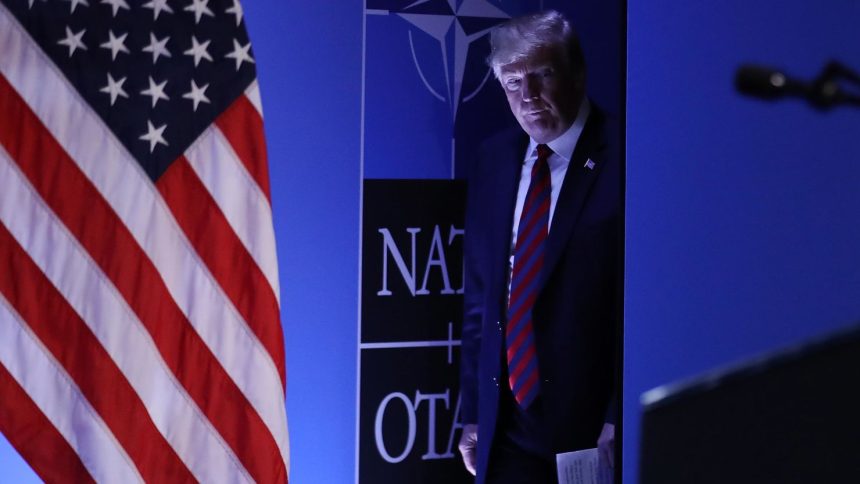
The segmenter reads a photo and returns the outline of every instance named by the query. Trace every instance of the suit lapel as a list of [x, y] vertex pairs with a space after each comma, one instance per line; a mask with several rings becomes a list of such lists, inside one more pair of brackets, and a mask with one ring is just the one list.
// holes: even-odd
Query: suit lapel
[[[494, 218], [492, 222], [493, 231], [491, 240], [498, 241], [493, 253], [495, 260], [500, 262], [494, 266], [504, 268], [508, 267], [511, 250], [510, 244], [517, 189], [521, 172], [523, 159], [528, 141], [528, 136], [513, 136], [505, 147], [497, 153], [498, 170], [494, 188], [495, 198], [492, 202], [497, 208], [488, 211]], [[507, 271], [503, 278], [498, 278], [507, 284]]]
[[[538, 287], [542, 289], [553, 269], [557, 263], [569, 238], [578, 220], [588, 196], [591, 187], [602, 168], [602, 163], [597, 154], [600, 150], [600, 126], [599, 114], [592, 111], [570, 161], [557, 202], [547, 242], [544, 262]], [[594, 164], [593, 168], [589, 169], [585, 165], [589, 158]]]

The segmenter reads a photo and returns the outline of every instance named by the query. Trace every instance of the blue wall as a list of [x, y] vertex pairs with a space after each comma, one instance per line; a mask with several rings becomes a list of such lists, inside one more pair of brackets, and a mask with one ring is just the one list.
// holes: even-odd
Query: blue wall
[[353, 481], [355, 419], [358, 298], [358, 266], [360, 187], [360, 133], [362, 29], [362, 2], [307, 2], [245, 1], [244, 6], [249, 33], [253, 42], [264, 107], [280, 274], [288, 372], [287, 402], [291, 441], [291, 483], [344, 483]]
[[796, 99], [772, 104], [741, 97], [732, 88], [734, 70], [740, 62], [766, 62], [803, 78], [812, 78], [830, 57], [860, 70], [860, 48], [856, 28], [860, 4], [850, 0], [835, 0], [820, 4], [798, 0], [696, 2], [660, 0], [628, 0], [627, 194], [624, 483], [636, 482], [640, 393], [657, 385], [817, 335], [860, 319], [860, 191], [860, 111], [843, 108], [820, 114]]

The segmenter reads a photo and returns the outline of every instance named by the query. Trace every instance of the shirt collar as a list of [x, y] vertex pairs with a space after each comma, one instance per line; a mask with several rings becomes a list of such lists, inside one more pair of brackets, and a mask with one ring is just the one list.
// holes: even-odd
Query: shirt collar
[[[583, 130], [590, 111], [590, 103], [587, 97], [583, 97], [583, 100], [580, 105], [576, 119], [567, 131], [554, 140], [547, 143], [550, 149], [556, 154], [562, 157], [566, 162], [570, 161], [574, 150]], [[536, 151], [538, 143], [533, 139], [530, 138], [528, 149], [528, 158], [537, 157]]]

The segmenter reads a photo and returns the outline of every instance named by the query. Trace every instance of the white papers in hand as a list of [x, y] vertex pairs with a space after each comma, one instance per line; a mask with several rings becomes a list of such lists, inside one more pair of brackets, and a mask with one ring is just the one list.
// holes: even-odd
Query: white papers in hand
[[598, 451], [597, 447], [578, 451], [557, 454], [557, 467], [559, 484], [612, 484], [613, 480], [613, 474], [612, 469], [605, 465], [600, 465]]

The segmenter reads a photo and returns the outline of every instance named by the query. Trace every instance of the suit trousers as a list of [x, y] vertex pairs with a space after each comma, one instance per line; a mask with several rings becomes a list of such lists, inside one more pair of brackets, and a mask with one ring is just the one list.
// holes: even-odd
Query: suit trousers
[[557, 474], [555, 462], [543, 456], [538, 456], [525, 451], [518, 446], [501, 432], [494, 440], [490, 452], [487, 475], [485, 480], [486, 484], [557, 484]]
[[[517, 403], [511, 391], [506, 385], [500, 389], [500, 405], [498, 422], [490, 452], [486, 484], [557, 484], [557, 475], [555, 459], [548, 443], [549, 438], [543, 416], [540, 396], [526, 409], [521, 408]], [[502, 382], [507, 380], [506, 372], [503, 368]]]

